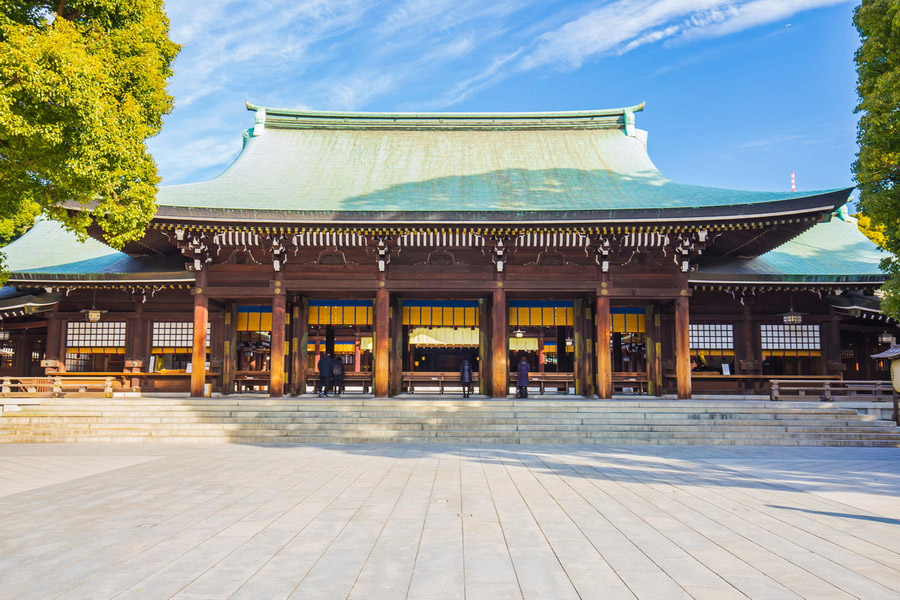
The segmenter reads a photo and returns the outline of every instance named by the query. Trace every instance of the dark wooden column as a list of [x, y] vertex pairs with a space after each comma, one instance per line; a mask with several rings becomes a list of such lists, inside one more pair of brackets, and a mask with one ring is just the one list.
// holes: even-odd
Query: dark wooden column
[[491, 395], [495, 398], [507, 398], [509, 387], [508, 343], [508, 311], [505, 290], [501, 287], [503, 282], [497, 282], [498, 287], [493, 291], [491, 320], [492, 328], [491, 345], [492, 349], [491, 356]]
[[687, 296], [682, 296], [675, 299], [675, 366], [678, 399], [691, 399], [691, 369], [689, 339], [689, 301]]
[[608, 296], [601, 295], [597, 297], [596, 320], [596, 344], [597, 396], [602, 399], [610, 399], [613, 393], [612, 378], [612, 369], [610, 352], [611, 332], [611, 323], [610, 300]]
[[292, 336], [291, 393], [297, 395], [306, 393], [306, 388], [308, 353], [308, 297], [298, 297], [293, 307], [292, 326]]
[[479, 334], [479, 393], [483, 395], [490, 395], [491, 391], [491, 367], [491, 354], [492, 354], [490, 337], [491, 327], [490, 311], [488, 309], [489, 300], [485, 298], [481, 298], [478, 302]]
[[[374, 394], [376, 398], [386, 398], [389, 394], [390, 370], [390, 302], [389, 293], [385, 287], [379, 287], [376, 292], [375, 309], [375, 319], [374, 336], [375, 340], [374, 373]], [[383, 280], [378, 284], [383, 285]]]
[[44, 372], [51, 373], [64, 369], [64, 356], [61, 357], [60, 351], [63, 332], [61, 319], [54, 314], [48, 318], [47, 333], [47, 338], [45, 346], [45, 360], [50, 361], [57, 361], [61, 364], [61, 368], [49, 367]]
[[[134, 317], [128, 320], [126, 327], [126, 370], [135, 373], [145, 372], [149, 367], [150, 331], [150, 324], [143, 314], [144, 306], [142, 300], [137, 300], [135, 304]], [[140, 377], [133, 377], [130, 382], [130, 388], [140, 388]]]
[[584, 395], [588, 393], [590, 374], [590, 370], [587, 346], [588, 335], [587, 334], [587, 323], [585, 317], [587, 312], [584, 299], [579, 298], [574, 300], [573, 321], [574, 365], [575, 383], [575, 393], [579, 395]]
[[390, 321], [390, 362], [389, 391], [390, 395], [396, 395], [401, 392], [402, 384], [402, 375], [403, 367], [402, 362], [403, 348], [402, 303], [400, 297], [395, 297], [391, 303], [389, 319]]
[[656, 304], [649, 304], [645, 306], [646, 345], [646, 349], [648, 384], [648, 394], [652, 396], [658, 396], [662, 394], [662, 385], [661, 344], [659, 340], [659, 330], [660, 320], [658, 310]]
[[194, 301], [193, 350], [192, 356], [191, 397], [202, 397], [206, 375], [206, 332], [208, 320], [208, 299], [204, 294], [207, 278], [206, 271], [201, 270], [196, 272], [195, 288], [193, 289]]
[[224, 316], [223, 349], [223, 394], [230, 394], [234, 392], [235, 373], [237, 369], [237, 305], [234, 301], [226, 303]]
[[283, 279], [283, 273], [277, 272], [275, 276], [275, 287], [272, 305], [272, 332], [270, 352], [270, 372], [269, 393], [270, 397], [283, 397], [285, 381], [285, 342], [286, 320], [286, 296], [280, 284]]

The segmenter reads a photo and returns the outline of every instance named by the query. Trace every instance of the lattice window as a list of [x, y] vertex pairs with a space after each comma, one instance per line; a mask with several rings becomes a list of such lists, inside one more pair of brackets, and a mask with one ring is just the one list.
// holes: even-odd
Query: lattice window
[[125, 348], [126, 323], [111, 321], [105, 322], [86, 322], [74, 321], [68, 323], [66, 341], [69, 348]]
[[763, 350], [820, 350], [820, 329], [818, 324], [800, 325], [762, 324], [761, 329], [761, 341]]
[[70, 372], [82, 372], [86, 371], [90, 368], [91, 360], [91, 354], [67, 353], [65, 360], [66, 370]]
[[[152, 344], [154, 348], [170, 347], [173, 348], [191, 348], [193, 345], [193, 322], [154, 322], [152, 325]], [[210, 324], [207, 322], [206, 335], [206, 342], [208, 348], [210, 344]]]
[[690, 323], [689, 328], [690, 349], [734, 349], [734, 342], [733, 325], [724, 323]]
[[11, 340], [7, 340], [0, 342], [0, 367], [7, 368], [12, 368], [15, 363], [15, 343]]

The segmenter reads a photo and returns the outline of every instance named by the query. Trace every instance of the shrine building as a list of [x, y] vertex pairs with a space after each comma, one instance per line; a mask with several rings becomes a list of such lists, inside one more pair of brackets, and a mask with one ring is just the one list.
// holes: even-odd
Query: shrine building
[[634, 124], [644, 104], [623, 109], [540, 113], [356, 113], [285, 110], [247, 105], [256, 116], [235, 162], [212, 181], [161, 187], [157, 213], [141, 239], [117, 251], [107, 246], [98, 226], [84, 244], [54, 221], [42, 220], [4, 250], [11, 276], [0, 294], [0, 376], [115, 374], [125, 386], [151, 392], [304, 394], [311, 392], [317, 356], [328, 351], [345, 363], [348, 387], [386, 397], [454, 379], [464, 359], [472, 362], [481, 395], [506, 398], [519, 360], [527, 360], [535, 385], [606, 399], [617, 393], [689, 396], [699, 393], [760, 394], [771, 378], [887, 379], [886, 366], [868, 357], [887, 346], [898, 328], [880, 312], [876, 291], [886, 279], [878, 267], [882, 256], [846, 212], [851, 188], [812, 192], [755, 192], [687, 185], [669, 180], [655, 167], [647, 152], [647, 134]]

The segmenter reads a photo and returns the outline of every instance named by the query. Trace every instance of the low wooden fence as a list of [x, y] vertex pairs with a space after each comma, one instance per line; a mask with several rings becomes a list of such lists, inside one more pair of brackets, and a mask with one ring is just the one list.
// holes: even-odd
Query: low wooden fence
[[839, 381], [817, 380], [793, 380], [770, 380], [770, 399], [774, 401], [800, 401], [817, 400], [829, 402], [849, 401], [891, 401], [893, 405], [893, 420], [900, 426], [900, 406], [898, 406], [898, 394], [894, 390], [891, 381], [876, 380], [866, 381], [843, 380]]
[[47, 377], [3, 377], [0, 383], [0, 397], [58, 397], [73, 393], [101, 393], [107, 397], [112, 397], [114, 387], [121, 387], [118, 381], [110, 376], [49, 376]]

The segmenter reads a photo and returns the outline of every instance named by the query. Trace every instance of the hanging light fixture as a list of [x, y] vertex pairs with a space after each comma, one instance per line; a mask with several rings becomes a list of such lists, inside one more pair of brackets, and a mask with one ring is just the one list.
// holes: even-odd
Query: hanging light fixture
[[92, 309], [84, 309], [80, 311], [85, 317], [86, 321], [93, 323], [99, 322], [103, 313], [108, 312], [105, 310], [96, 310], [96, 287], [93, 291]]
[[792, 291], [790, 297], [789, 311], [785, 313], [782, 313], [783, 323], [791, 325], [801, 324], [803, 319], [802, 314], [798, 312], [794, 311], [793, 304]]
[[885, 331], [883, 331], [878, 337], [879, 344], [887, 344], [892, 346], [896, 344], [896, 338], [892, 335]]
[[520, 329], [517, 329], [513, 331], [514, 336], [517, 338], [521, 338], [523, 337], [525, 332], [524, 331]]

